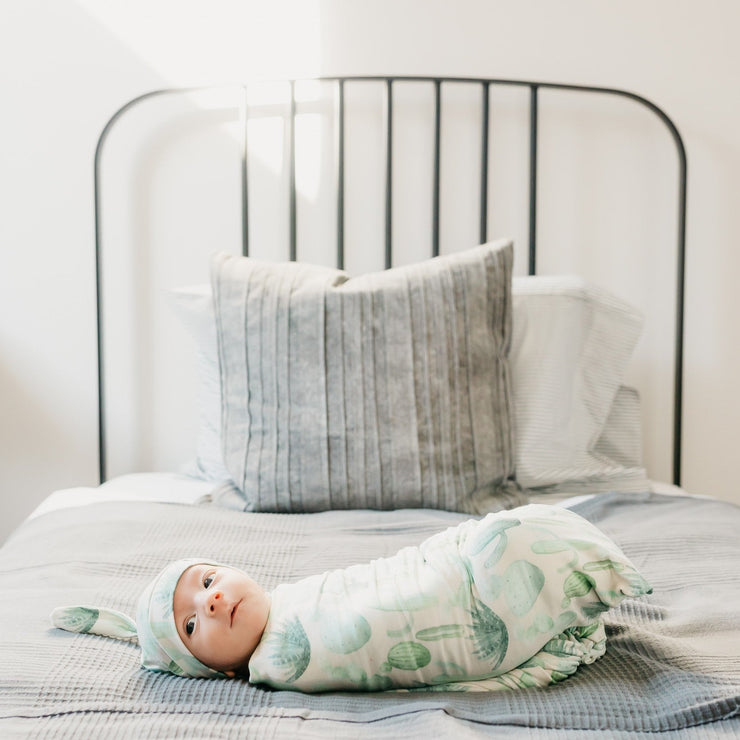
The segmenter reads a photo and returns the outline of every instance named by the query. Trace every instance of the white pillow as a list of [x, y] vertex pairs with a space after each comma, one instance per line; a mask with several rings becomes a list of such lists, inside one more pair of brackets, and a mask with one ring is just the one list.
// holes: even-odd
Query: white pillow
[[[516, 478], [522, 486], [548, 491], [578, 491], [585, 481], [587, 490], [647, 490], [648, 482], [640, 460], [639, 400], [634, 390], [622, 388], [621, 381], [643, 324], [639, 312], [619, 299], [575, 276], [534, 277], [513, 279], [513, 331], [511, 361], [517, 452]], [[169, 291], [172, 307], [196, 343], [199, 380], [199, 429], [196, 458], [186, 470], [192, 475], [209, 480], [229, 480], [221, 450], [220, 393], [217, 340], [211, 288], [208, 283]]]
[[603, 430], [594, 451], [626, 468], [637, 468], [642, 466], [642, 434], [640, 414], [640, 399], [638, 391], [632, 387], [620, 386], [613, 403]]
[[515, 410], [517, 449], [516, 479], [526, 488], [539, 488], [572, 482], [605, 480], [615, 488], [624, 469], [623, 460], [612, 459], [599, 448], [599, 442], [642, 328], [642, 317], [636, 309], [607, 292], [575, 276], [536, 276], [513, 279], [513, 335], [510, 359]]
[[168, 291], [169, 301], [179, 319], [195, 342], [197, 351], [198, 394], [197, 398], [199, 419], [195, 459], [185, 467], [184, 473], [207, 480], [222, 481], [231, 479], [224, 463], [221, 442], [221, 411], [220, 380], [216, 326], [213, 299], [210, 283], [198, 284]]

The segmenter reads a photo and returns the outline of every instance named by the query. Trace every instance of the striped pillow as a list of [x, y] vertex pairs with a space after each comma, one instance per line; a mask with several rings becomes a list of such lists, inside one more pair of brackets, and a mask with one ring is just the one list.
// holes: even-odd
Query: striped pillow
[[510, 481], [515, 465], [508, 355], [511, 335], [511, 273], [513, 254], [511, 242], [497, 242], [449, 256], [353, 278], [340, 270], [297, 263], [272, 263], [221, 253], [212, 259], [212, 283], [219, 349], [222, 409], [222, 443], [226, 467], [253, 511], [308, 512], [333, 509], [426, 507], [477, 513], [522, 503]]

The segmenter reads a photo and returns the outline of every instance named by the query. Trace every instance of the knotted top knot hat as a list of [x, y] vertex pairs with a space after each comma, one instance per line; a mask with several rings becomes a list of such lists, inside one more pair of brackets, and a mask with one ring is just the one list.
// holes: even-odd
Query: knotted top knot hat
[[102, 607], [80, 606], [58, 607], [51, 612], [51, 622], [55, 627], [72, 632], [92, 634], [123, 640], [137, 639], [142, 651], [141, 666], [153, 671], [167, 672], [180, 676], [203, 678], [226, 677], [223, 673], [209, 668], [191, 654], [178, 634], [173, 611], [174, 592], [181, 575], [190, 567], [197, 564], [221, 567], [221, 564], [202, 559], [182, 559], [170, 563], [148, 584], [138, 601], [135, 621], [125, 613]]

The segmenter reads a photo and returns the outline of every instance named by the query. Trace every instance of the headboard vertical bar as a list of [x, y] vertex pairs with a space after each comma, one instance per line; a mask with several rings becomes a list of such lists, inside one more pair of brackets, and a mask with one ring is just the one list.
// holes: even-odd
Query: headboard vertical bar
[[336, 130], [336, 158], [337, 168], [336, 172], [337, 202], [337, 253], [336, 257], [338, 269], [344, 269], [345, 255], [344, 234], [345, 198], [345, 114], [344, 79], [339, 79], [337, 83]]
[[488, 226], [487, 222], [488, 208], [488, 170], [489, 148], [489, 135], [490, 87], [490, 83], [484, 82], [482, 85], [482, 96], [481, 135], [481, 158], [480, 181], [480, 227], [479, 240], [482, 245], [488, 241]]
[[104, 483], [107, 479], [107, 455], [106, 440], [107, 418], [105, 399], [105, 372], [103, 330], [103, 316], [104, 306], [103, 302], [102, 251], [102, 199], [100, 178], [102, 148], [109, 129], [116, 117], [113, 117], [101, 134], [96, 147], [94, 162], [94, 199], [95, 221], [95, 265], [96, 287], [96, 322], [98, 393], [98, 467], [99, 483]]
[[538, 122], [538, 85], [530, 85], [530, 121], [529, 160], [530, 179], [529, 184], [529, 274], [533, 276], [536, 272], [536, 243], [537, 199], [537, 144]]
[[241, 209], [242, 243], [242, 252], [243, 256], [248, 256], [249, 252], [249, 218], [248, 195], [248, 96], [247, 87], [244, 85], [241, 110], [242, 120], [242, 140], [241, 144], [242, 148], [241, 167]]
[[434, 124], [434, 160], [433, 183], [433, 202], [432, 225], [432, 257], [439, 256], [440, 250], [440, 160], [441, 138], [441, 80], [437, 79], [434, 81], [435, 95]]
[[290, 260], [295, 261], [297, 258], [297, 229], [296, 206], [296, 160], [295, 143], [296, 113], [295, 80], [290, 80], [290, 111], [288, 124], [289, 168], [289, 224], [290, 228], [289, 237], [289, 250]]
[[386, 168], [385, 211], [385, 267], [389, 269], [392, 265], [392, 181], [393, 177], [392, 160], [393, 138], [393, 80], [389, 78], [386, 82], [385, 94], [386, 132]]
[[672, 132], [679, 151], [679, 199], [678, 208], [679, 212], [676, 293], [675, 349], [674, 408], [673, 467], [673, 482], [676, 486], [681, 484], [682, 474], [682, 435], [684, 328], [685, 294], [685, 254], [687, 179], [687, 160], [683, 143], [677, 130], [673, 127]]

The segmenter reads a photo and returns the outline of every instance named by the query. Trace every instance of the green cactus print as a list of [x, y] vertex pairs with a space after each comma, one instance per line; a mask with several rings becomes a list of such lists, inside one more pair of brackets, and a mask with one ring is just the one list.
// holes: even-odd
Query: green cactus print
[[398, 638], [403, 637], [410, 634], [413, 629], [413, 624], [409, 623], [398, 629], [386, 630], [386, 635], [391, 638]]
[[567, 632], [580, 640], [591, 637], [593, 635], [598, 632], [602, 625], [600, 621], [596, 620], [590, 624], [583, 626], [572, 627]]
[[186, 675], [184, 670], [180, 667], [176, 661], [171, 661], [168, 666], [167, 670], [175, 675], [182, 676]]
[[517, 616], [523, 616], [529, 612], [537, 599], [545, 583], [545, 576], [542, 570], [528, 561], [522, 560], [516, 560], [508, 567], [504, 575], [504, 592], [507, 603], [513, 614]]
[[482, 602], [476, 599], [474, 603], [474, 610], [470, 612], [472, 619], [472, 628], [476, 649], [473, 654], [482, 660], [489, 661], [491, 670], [495, 670], [502, 662], [507, 652], [509, 639], [507, 627], [501, 618]]
[[484, 563], [484, 568], [490, 568], [500, 560], [508, 545], [508, 538], [506, 534], [506, 530], [520, 525], [522, 523], [517, 519], [502, 519], [495, 523], [495, 525], [482, 532], [481, 535], [474, 540], [470, 547], [470, 555], [474, 557], [479, 554], [488, 547], [495, 541], [496, 544]]
[[592, 619], [597, 617], [602, 613], [606, 611], [610, 608], [608, 604], [600, 601], [595, 601], [581, 606], [581, 613], [588, 619]]
[[296, 618], [282, 625], [282, 630], [276, 629], [271, 636], [271, 644], [274, 648], [270, 656], [274, 666], [280, 671], [290, 673], [284, 679], [287, 683], [292, 683], [302, 676], [309, 664], [311, 655], [311, 647], [304, 629], [299, 620]]
[[430, 663], [431, 659], [431, 653], [424, 645], [410, 641], [398, 643], [392, 647], [388, 653], [387, 659], [387, 663], [394, 668], [401, 670], [417, 670], [424, 667]]
[[586, 596], [595, 586], [595, 581], [591, 577], [580, 571], [573, 571], [566, 579], [563, 585], [563, 589], [565, 596], [561, 603], [561, 608], [567, 608], [570, 604], [572, 599]]
[[92, 630], [99, 617], [99, 610], [94, 608], [80, 606], [67, 610], [64, 614], [63, 624], [59, 624], [61, 628], [71, 632], [88, 633]]
[[569, 600], [576, 597], [584, 596], [595, 587], [595, 582], [591, 577], [579, 571], [575, 571], [566, 578], [563, 588], [566, 596]]
[[321, 627], [320, 632], [323, 645], [332, 652], [345, 655], [354, 652], [367, 643], [371, 636], [371, 628], [367, 620], [359, 613], [346, 610], [336, 610], [332, 612], [326, 611], [320, 612]]
[[577, 620], [577, 614], [572, 611], [567, 611], [562, 613], [554, 620], [547, 614], [538, 614], [535, 618], [531, 625], [524, 625], [518, 626], [516, 633], [516, 639], [521, 640], [532, 640], [539, 639], [539, 635], [550, 634], [556, 634], [566, 629]]
[[588, 562], [584, 564], [583, 569], [590, 572], [605, 570], [613, 570], [616, 572], [620, 573], [624, 570], [624, 566], [622, 563], [618, 563], [610, 559], [604, 559], [604, 560]]
[[421, 630], [417, 632], [415, 636], [417, 640], [428, 641], [435, 641], [443, 639], [456, 638], [462, 638], [467, 636], [468, 631], [464, 625], [454, 624], [448, 624]]

